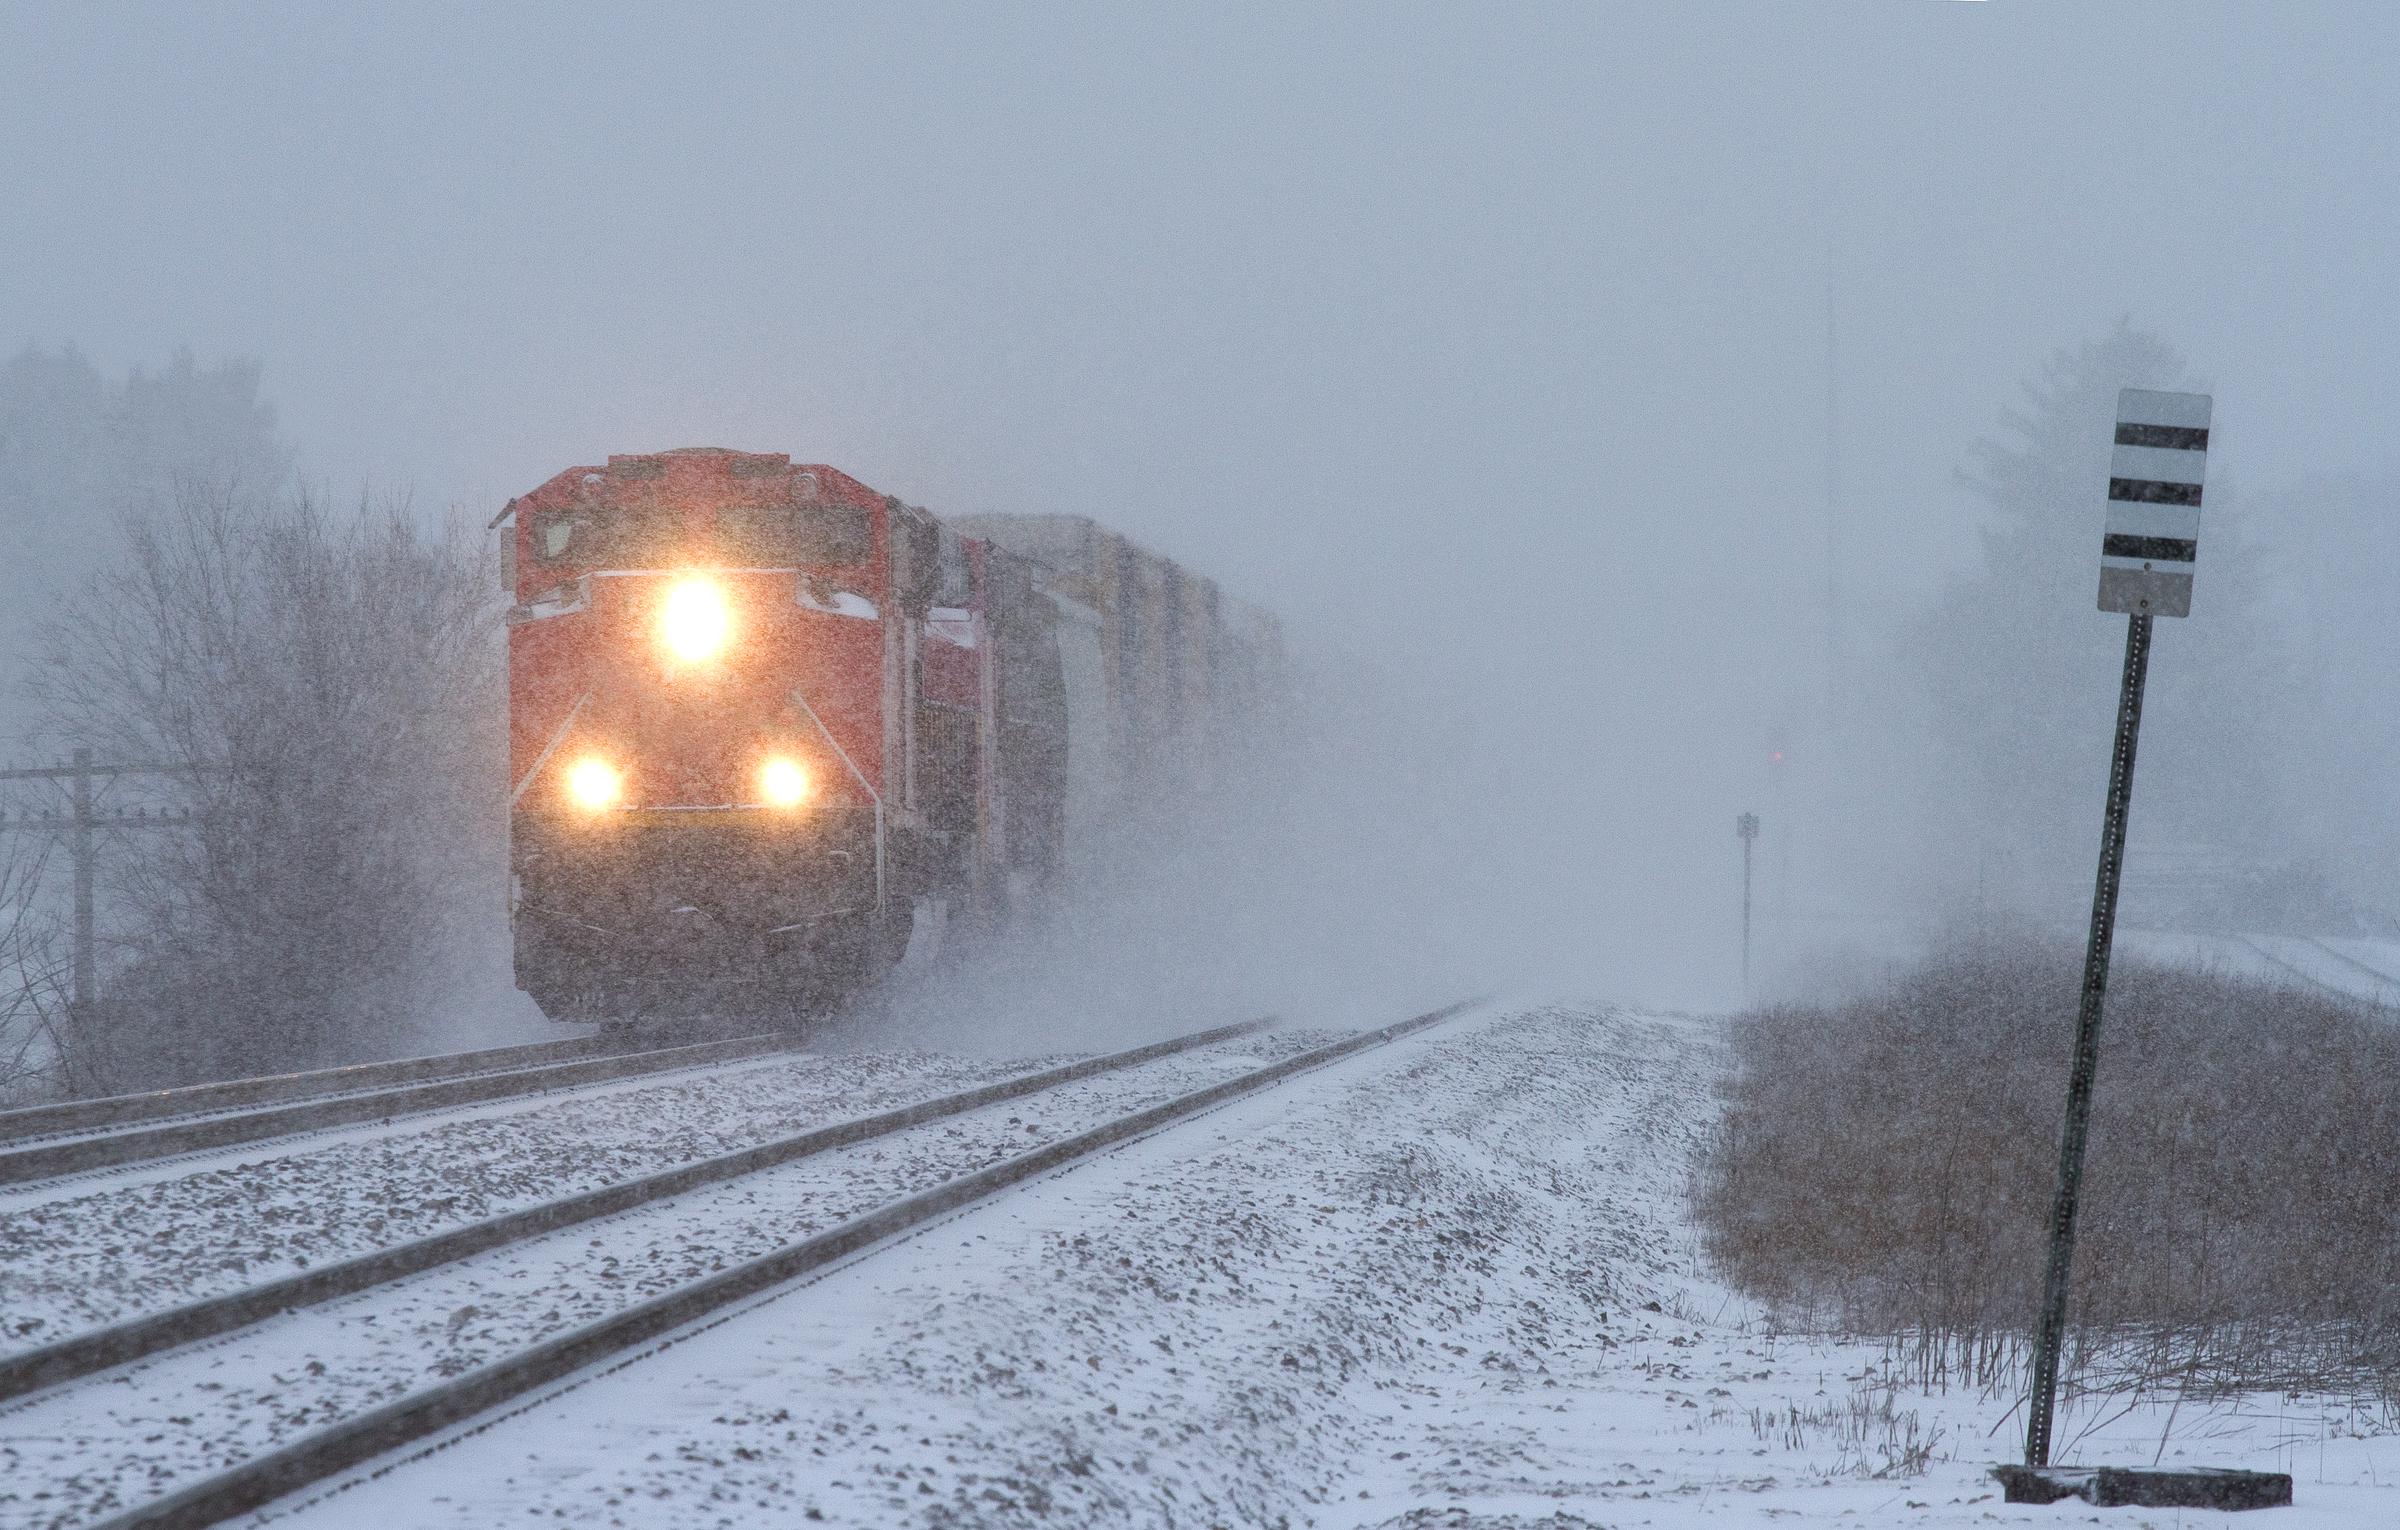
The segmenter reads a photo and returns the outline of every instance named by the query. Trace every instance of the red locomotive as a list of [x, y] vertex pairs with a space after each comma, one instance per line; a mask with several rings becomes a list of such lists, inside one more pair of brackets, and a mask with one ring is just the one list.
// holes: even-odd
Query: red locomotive
[[1279, 646], [1272, 619], [1223, 598], [1214, 585], [1080, 517], [985, 517], [945, 523], [828, 467], [724, 449], [680, 449], [567, 470], [509, 506], [512, 910], [517, 981], [553, 1019], [806, 1012], [848, 994], [958, 923], [993, 929], [1061, 887], [1111, 818], [1242, 727], [1275, 688]]

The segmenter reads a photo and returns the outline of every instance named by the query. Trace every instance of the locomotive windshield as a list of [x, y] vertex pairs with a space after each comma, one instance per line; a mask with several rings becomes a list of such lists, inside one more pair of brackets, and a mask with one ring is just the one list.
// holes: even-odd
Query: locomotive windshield
[[649, 568], [670, 566], [680, 561], [687, 541], [682, 516], [673, 509], [654, 506], [611, 506], [584, 504], [537, 513], [530, 528], [534, 557], [543, 564], [606, 568]]
[[732, 505], [718, 508], [713, 543], [705, 543], [688, 530], [682, 513], [669, 507], [580, 505], [536, 514], [530, 527], [533, 555], [541, 564], [623, 569], [672, 567], [697, 559], [722, 565], [758, 567], [859, 565], [869, 561], [873, 544], [871, 511], [838, 501], [804, 505]]
[[716, 517], [717, 556], [724, 563], [771, 567], [794, 565], [839, 566], [866, 563], [872, 552], [872, 514], [867, 509], [837, 500], [801, 505], [730, 505], [719, 508]]

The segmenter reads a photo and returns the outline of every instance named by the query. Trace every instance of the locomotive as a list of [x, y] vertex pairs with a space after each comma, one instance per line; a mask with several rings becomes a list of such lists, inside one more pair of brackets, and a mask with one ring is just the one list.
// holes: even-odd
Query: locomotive
[[1085, 517], [1062, 515], [937, 518], [825, 465], [794, 464], [787, 454], [686, 447], [567, 469], [503, 509], [510, 739], [510, 906], [517, 982], [553, 1020], [609, 1020], [695, 1014], [804, 1015], [843, 999], [899, 963], [928, 959], [959, 934], [1004, 930], [1057, 896], [1099, 854], [1111, 820], [1182, 781], [1259, 720], [1279, 689], [1280, 641], [1273, 618]]

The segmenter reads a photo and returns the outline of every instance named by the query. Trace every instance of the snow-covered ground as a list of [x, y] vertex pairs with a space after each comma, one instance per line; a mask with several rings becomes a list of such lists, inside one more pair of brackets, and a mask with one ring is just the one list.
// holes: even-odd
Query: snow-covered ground
[[2122, 955], [2324, 991], [2386, 1007], [2400, 1006], [2400, 944], [2382, 940], [2255, 934], [2200, 933], [2120, 927], [2114, 948]]
[[2224, 935], [2119, 926], [2115, 933], [2113, 951], [2118, 956], [2275, 983], [2293, 983], [2296, 976], [2252, 943]]
[[2388, 941], [2263, 935], [2248, 938], [2261, 953], [2307, 983], [2388, 1007], [2400, 1003], [2400, 962]]
[[2322, 945], [2366, 968], [2379, 979], [2400, 986], [2400, 941], [2378, 938], [2327, 937], [2320, 941]]
[[[2116, 928], [2113, 950], [2120, 956], [2329, 992], [2383, 1006], [2400, 1009], [2400, 941], [2369, 938], [2299, 936], [2150, 927], [2122, 922]], [[1761, 965], [1769, 980], [1762, 991], [1775, 998], [1809, 1002], [1834, 1000], [1872, 986], [1930, 954], [1938, 940], [1934, 931], [1892, 922], [1814, 920], [1773, 936]], [[2051, 934], [2080, 948], [2087, 926], [2079, 920], [2051, 925]]]
[[1033, 1066], [1019, 1061], [909, 1053], [786, 1056], [491, 1103], [386, 1123], [340, 1129], [8, 1190], [0, 1204], [0, 1353], [30, 1348], [78, 1330], [249, 1285], [534, 1204], [783, 1136], [804, 1127], [961, 1089]]
[[[43, 1204], [110, 1190], [164, 1184], [221, 1170], [252, 1172], [271, 1160], [303, 1157], [335, 1148], [417, 1135], [468, 1122], [500, 1122], [514, 1117], [556, 1111], [569, 1102], [609, 1101], [664, 1087], [687, 1086], [694, 1097], [707, 1100], [742, 1092], [724, 1088], [725, 1080], [747, 1071], [774, 1069], [788, 1054], [699, 1064], [599, 1082], [537, 1088], [474, 1104], [420, 1108], [354, 1124], [301, 1130], [252, 1141], [14, 1183], [0, 1188], [0, 1216]], [[913, 1066], [908, 1054], [888, 1054], [864, 1062], [875, 1074]], [[25, 1139], [48, 1143], [105, 1135], [101, 1132], [77, 1132]], [[519, 1134], [514, 1124], [491, 1128], [490, 1137], [503, 1143]], [[924, 1063], [937, 1069], [951, 1066], [955, 1059], [926, 1053]], [[239, 1110], [201, 1114], [243, 1115]]]
[[[263, 1519], [317, 1526], [576, 1524], [636, 1525], [1311, 1525], [1333, 1527], [1669, 1526], [1705, 1522], [2177, 1524], [2173, 1514], [2002, 1506], [1983, 1466], [2015, 1454], [2023, 1421], [2009, 1399], [1888, 1387], [1878, 1346], [1778, 1335], [1703, 1269], [1685, 1207], [1689, 1154], [1712, 1118], [1721, 1051], [1716, 1023], [1579, 1004], [1497, 1006], [1215, 1111], [936, 1224], [357, 1477], [270, 1509]], [[2359, 1527], [2400, 1521], [2399, 1421], [2334, 1400], [2272, 1397], [2219, 1407], [2079, 1409], [2062, 1421], [2063, 1459], [2259, 1465], [2295, 1472], [2300, 1506], [2261, 1523]], [[79, 1456], [56, 1439], [98, 1416], [0, 1414], [0, 1523], [74, 1523], [31, 1499]], [[112, 1399], [107, 1470], [130, 1487], [136, 1457], [200, 1454], [188, 1420], [136, 1380]], [[337, 1343], [328, 1318], [287, 1320], [284, 1409], [311, 1396], [303, 1349]], [[706, 1248], [711, 1217], [683, 1215], [665, 1241], [677, 1256]], [[479, 1310], [452, 1326], [472, 1344], [492, 1322]], [[231, 1364], [249, 1386], [260, 1354]], [[496, 1269], [485, 1287], [517, 1303]], [[410, 1328], [439, 1317], [429, 1296]]]
[[[455, 1263], [28, 1398], [0, 1413], [0, 1517], [27, 1512], [33, 1525], [73, 1525], [171, 1490], [208, 1467], [259, 1454], [304, 1433], [798, 1239], [890, 1200], [1129, 1111], [1201, 1087], [1330, 1038], [1284, 1030], [1165, 1058], [788, 1164]], [[202, 1215], [177, 1228], [177, 1245], [240, 1235], [216, 1203], [202, 1203]], [[824, 1101], [782, 1131], [864, 1111], [857, 1101]], [[726, 1081], [730, 1093], [752, 1085], [746, 1120], [756, 1120], [772, 1082], [745, 1072]], [[927, 1096], [919, 1067], [907, 1098]], [[524, 1180], [511, 1176], [500, 1193], [519, 1194]]]

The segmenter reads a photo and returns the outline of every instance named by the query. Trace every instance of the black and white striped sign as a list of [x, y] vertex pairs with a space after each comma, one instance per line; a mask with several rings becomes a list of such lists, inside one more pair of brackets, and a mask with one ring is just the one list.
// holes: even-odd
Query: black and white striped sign
[[2120, 391], [2102, 554], [2099, 609], [2105, 612], [2182, 617], [2189, 613], [2212, 404], [2210, 395], [2126, 389]]

